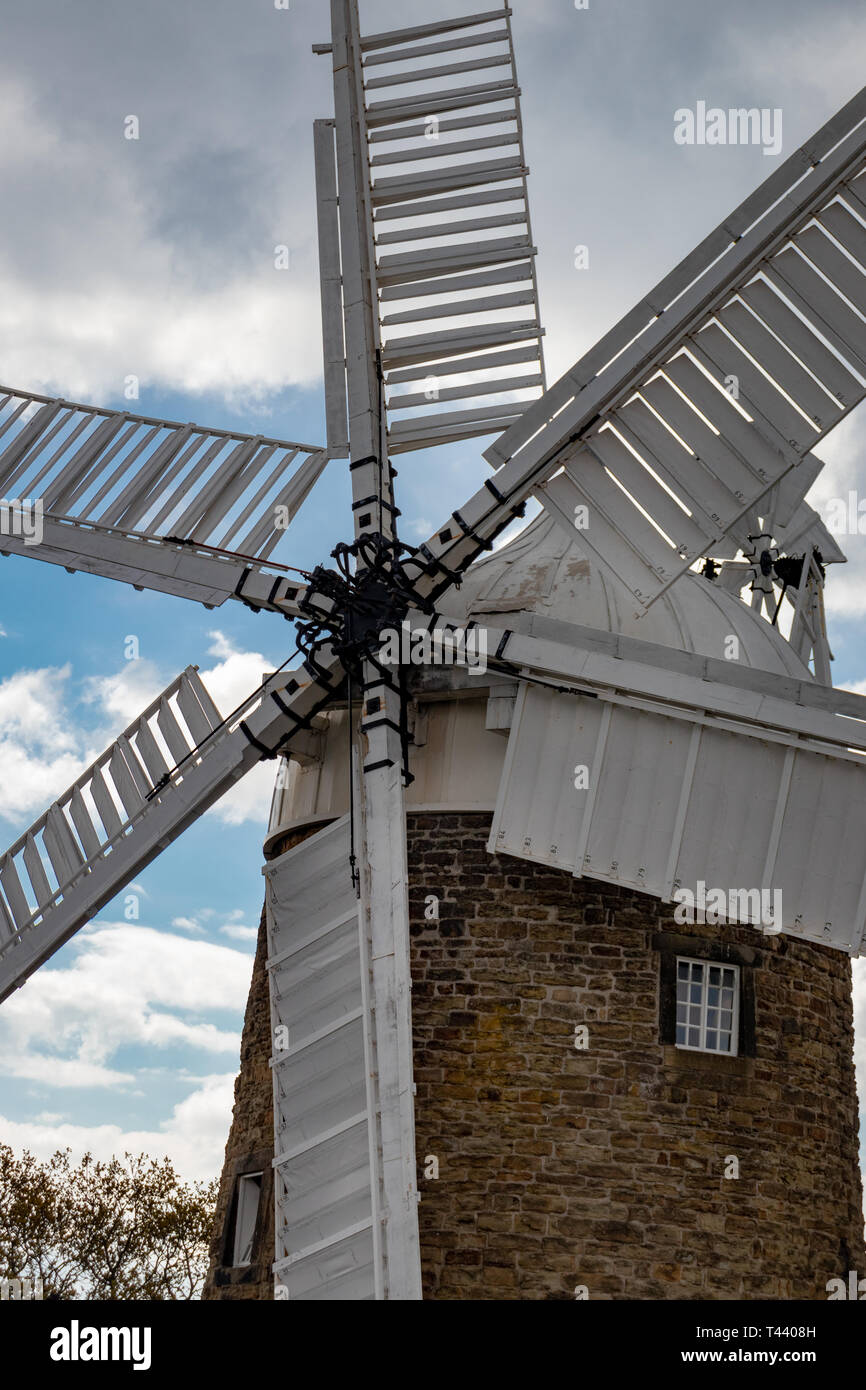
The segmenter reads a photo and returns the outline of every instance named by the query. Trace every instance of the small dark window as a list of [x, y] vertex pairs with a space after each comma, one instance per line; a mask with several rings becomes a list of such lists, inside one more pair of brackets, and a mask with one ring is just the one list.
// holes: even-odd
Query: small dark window
[[252, 1255], [262, 1190], [263, 1172], [240, 1175], [237, 1182], [234, 1243], [232, 1265], [236, 1267], [247, 1266], [252, 1263]]

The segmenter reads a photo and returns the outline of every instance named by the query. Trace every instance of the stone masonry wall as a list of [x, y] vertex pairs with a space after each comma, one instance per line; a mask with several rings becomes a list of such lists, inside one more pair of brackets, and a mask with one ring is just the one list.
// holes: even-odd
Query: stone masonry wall
[[[849, 960], [839, 952], [742, 927], [677, 926], [670, 906], [642, 895], [486, 851], [488, 816], [420, 815], [411, 818], [413, 1006], [421, 1236], [426, 1299], [571, 1299], [582, 1284], [592, 1299], [825, 1299], [827, 1279], [866, 1268], [858, 1162]], [[667, 931], [754, 951], [755, 1056], [734, 1058], [686, 1052], [660, 1042], [658, 933]], [[439, 895], [439, 922], [423, 919], [425, 895]], [[420, 1178], [428, 1154], [439, 1159], [439, 1180]], [[588, 1025], [590, 1049], [576, 1051], [573, 1030]], [[724, 1178], [726, 1156], [739, 1158], [739, 1179]]]

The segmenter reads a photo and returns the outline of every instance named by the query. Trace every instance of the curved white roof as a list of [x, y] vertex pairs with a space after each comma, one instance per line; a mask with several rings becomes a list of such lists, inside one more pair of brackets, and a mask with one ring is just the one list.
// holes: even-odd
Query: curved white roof
[[448, 594], [448, 613], [476, 617], [530, 611], [565, 622], [623, 634], [676, 649], [720, 659], [726, 657], [725, 640], [733, 634], [738, 638], [740, 664], [805, 680], [814, 678], [781, 634], [737, 597], [692, 571], [685, 574], [642, 616], [635, 616], [635, 601], [628, 591], [580, 550], [579, 532], [571, 541], [559, 524], [542, 513], [518, 537], [471, 567], [459, 592]]

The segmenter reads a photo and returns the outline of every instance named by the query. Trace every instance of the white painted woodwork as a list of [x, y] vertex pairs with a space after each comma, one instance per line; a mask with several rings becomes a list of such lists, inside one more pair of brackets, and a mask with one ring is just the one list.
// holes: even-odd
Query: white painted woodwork
[[[311, 446], [188, 424], [180, 424], [0, 387], [0, 490], [5, 498], [42, 499], [45, 518], [72, 528], [81, 537], [88, 530], [114, 537], [133, 536], [153, 544], [165, 540], [261, 562], [270, 556], [327, 463], [327, 452]], [[40, 558], [41, 546], [6, 546], [2, 547]]]
[[[861, 944], [866, 906], [866, 759], [839, 748], [803, 745], [794, 732], [767, 731], [741, 720], [718, 720], [684, 698], [666, 707], [654, 706], [631, 692], [598, 690], [592, 696], [560, 693], [526, 684], [518, 699], [489, 848], [668, 899], [681, 887], [696, 893], [700, 880], [710, 889], [780, 891], [784, 932], [856, 954]], [[587, 768], [588, 784], [575, 787], [575, 771]], [[753, 920], [742, 913], [732, 920]]]
[[[404, 1301], [422, 1299], [415, 1143], [407, 852], [401, 741], [396, 730], [400, 716], [399, 693], [381, 684], [376, 670], [368, 666], [360, 734], [360, 754], [363, 775], [358, 778], [362, 832], [358, 842], [363, 934], [369, 944], [372, 1004], [376, 1025], [376, 1056], [381, 1154], [381, 1208], [386, 1279], [382, 1298]], [[371, 690], [382, 705], [370, 712]]]
[[23, 538], [5, 534], [0, 540], [0, 555], [15, 554], [62, 566], [70, 571], [87, 573], [129, 584], [138, 589], [150, 589], [199, 602], [209, 608], [217, 607], [230, 598], [291, 616], [298, 614], [298, 603], [305, 591], [307, 583], [280, 565], [249, 561], [245, 558], [213, 553], [193, 545], [182, 545], [101, 528], [44, 517], [42, 544], [29, 547]]
[[[375, 1297], [390, 1300], [419, 1300], [421, 1284], [414, 1146], [408, 895], [398, 692], [384, 685], [377, 669], [367, 662], [359, 696], [363, 698], [359, 786], [358, 850], [362, 889], [361, 934], [369, 944], [371, 1005], [376, 1017], [379, 1136], [382, 1157], [376, 1196], [376, 1240], [381, 1236], [383, 1274]], [[352, 0], [331, 0], [337, 175], [339, 202], [351, 478], [355, 535], [377, 532], [389, 538], [393, 533], [393, 494], [379, 365], [379, 325], [375, 303], [375, 272], [368, 151], [362, 125], [364, 100], [357, 4]]]
[[346, 816], [265, 865], [265, 869], [274, 1105], [275, 1281], [279, 1297], [303, 1301], [356, 1301], [383, 1297], [386, 1279], [382, 1245], [380, 1197], [382, 1160], [378, 1098], [376, 1020], [371, 1004], [371, 963], [359, 903], [349, 870], [349, 824]]
[[347, 457], [349, 449], [347, 410], [346, 357], [344, 334], [337, 176], [333, 121], [317, 120], [314, 124], [314, 142], [320, 286], [323, 336], [324, 384], [326, 415], [327, 447], [330, 458]]
[[[513, 423], [545, 384], [542, 344], [521, 117], [508, 6], [448, 23], [443, 28], [399, 31], [380, 36], [358, 37], [348, 60], [345, 33], [349, 23], [342, 0], [332, 43], [315, 49], [334, 54], [337, 143], [347, 151], [338, 170], [350, 395], [352, 363], [369, 365], [380, 350], [385, 384], [384, 412], [390, 454], [498, 432]], [[378, 315], [373, 349], [361, 347], [361, 328], [356, 322], [359, 294], [353, 247], [346, 244], [346, 219], [352, 219], [351, 238], [368, 252], [366, 289], [370, 289]], [[489, 376], [490, 355], [479, 350], [509, 343], [522, 346], [520, 358], [535, 368], [518, 379]], [[505, 283], [520, 285], [514, 293], [462, 299], [465, 288]], [[394, 372], [413, 362], [414, 392], [394, 391]], [[456, 422], [441, 407], [458, 392], [468, 405]], [[422, 68], [416, 60], [443, 51], [455, 60]], [[473, 315], [484, 316], [484, 333], [467, 336], [464, 329]], [[434, 32], [450, 35], [427, 46], [416, 41]], [[439, 379], [457, 373], [461, 380], [440, 388]], [[486, 129], [466, 139], [454, 136], [480, 126]], [[400, 326], [419, 325], [408, 341]], [[506, 75], [487, 82], [484, 77], [502, 68]], [[431, 333], [445, 319], [451, 327]], [[518, 324], [512, 310], [525, 309]], [[495, 110], [477, 113], [488, 102]], [[444, 294], [449, 302], [430, 304]]]
[[380, 342], [375, 293], [368, 157], [362, 119], [363, 98], [357, 6], [353, 0], [331, 0], [336, 158], [350, 456], [354, 464], [351, 474], [355, 536], [372, 531], [391, 535], [393, 491], [387, 462], [382, 390], [376, 365]]
[[[431, 691], [429, 699], [418, 693], [409, 714], [416, 708], [423, 712], [425, 735], [424, 747], [410, 746], [410, 769], [415, 779], [404, 791], [406, 811], [462, 809], [466, 811], [491, 812], [496, 802], [504, 741], [487, 727], [487, 678], [473, 678], [479, 692], [474, 699], [471, 685], [458, 700], [447, 700]], [[328, 730], [323, 737], [321, 759], [299, 763], [293, 752], [283, 784], [275, 788], [266, 846], [288, 829], [345, 814], [348, 809], [348, 741], [345, 710], [328, 712]]]

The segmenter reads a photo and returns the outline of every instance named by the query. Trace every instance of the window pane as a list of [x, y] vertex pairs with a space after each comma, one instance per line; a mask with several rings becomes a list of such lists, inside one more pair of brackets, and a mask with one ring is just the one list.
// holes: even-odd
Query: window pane
[[734, 1035], [734, 1017], [736, 1005], [736, 993], [739, 987], [739, 973], [736, 968], [718, 963], [694, 961], [679, 958], [677, 962], [676, 1009], [676, 1045], [712, 1052], [736, 1053], [736, 1039]]

